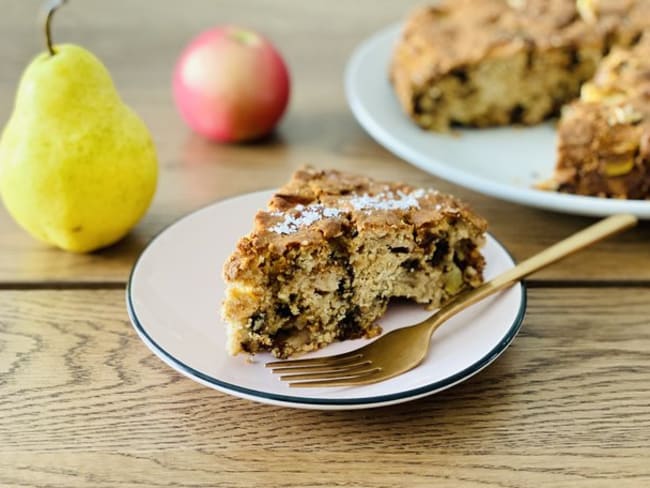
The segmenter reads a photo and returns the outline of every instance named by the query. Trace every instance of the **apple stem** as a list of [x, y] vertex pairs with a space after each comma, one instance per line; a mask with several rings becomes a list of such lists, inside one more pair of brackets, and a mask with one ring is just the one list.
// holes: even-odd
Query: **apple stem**
[[57, 9], [61, 7], [68, 0], [49, 0], [45, 6], [45, 10], [47, 13], [45, 21], [45, 28], [46, 44], [50, 55], [54, 57], [55, 53], [52, 42], [51, 29], [51, 24], [52, 18]]
[[237, 28], [231, 28], [229, 32], [229, 37], [234, 40], [242, 44], [247, 45], [255, 45], [260, 43], [260, 38], [256, 33], [249, 31], [245, 29]]

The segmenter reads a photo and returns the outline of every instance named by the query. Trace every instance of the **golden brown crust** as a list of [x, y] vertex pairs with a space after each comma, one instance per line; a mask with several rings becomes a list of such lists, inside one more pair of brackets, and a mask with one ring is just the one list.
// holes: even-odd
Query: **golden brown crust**
[[[404, 219], [418, 227], [435, 225], [452, 216], [466, 220], [484, 233], [487, 227], [486, 221], [475, 213], [465, 204], [452, 196], [434, 191], [427, 191], [418, 200], [420, 205], [395, 212], [358, 210], [350, 203], [360, 195], [377, 196], [388, 192], [410, 194], [416, 189], [403, 183], [377, 182], [367, 177], [333, 170], [321, 170], [305, 167], [295, 172], [290, 181], [278, 190], [269, 203], [269, 210], [261, 210], [256, 214], [253, 232], [239, 241], [236, 253], [231, 256], [226, 265], [225, 272], [227, 279], [236, 279], [240, 270], [247, 268], [251, 257], [261, 255], [282, 256], [289, 248], [315, 246], [341, 234], [352, 225], [360, 230], [372, 227], [392, 227]], [[343, 211], [340, 215], [320, 218], [311, 224], [298, 228], [295, 232], [281, 233], [272, 230], [274, 226], [283, 222], [287, 213], [300, 217], [302, 208], [312, 204], [321, 204], [328, 208], [337, 208]]]
[[641, 199], [650, 197], [650, 35], [645, 35], [633, 49], [615, 49], [602, 63], [592, 82], [583, 85], [581, 99], [566, 107], [558, 127], [558, 154], [556, 171], [551, 185], [563, 192], [608, 197]]
[[581, 42], [600, 46], [611, 22], [602, 20], [593, 28], [581, 19], [575, 7], [575, 2], [570, 0], [560, 1], [534, 0], [522, 1], [521, 8], [514, 7], [516, 3], [502, 0], [448, 0], [433, 6], [417, 10], [407, 20], [394, 59], [395, 69], [403, 69], [409, 73], [412, 84], [418, 86], [466, 65], [479, 63], [488, 58], [535, 47], [541, 50]]

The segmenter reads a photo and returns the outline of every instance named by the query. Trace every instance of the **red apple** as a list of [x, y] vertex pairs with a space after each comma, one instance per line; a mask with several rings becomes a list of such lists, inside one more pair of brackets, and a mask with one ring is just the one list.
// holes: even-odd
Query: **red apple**
[[235, 142], [255, 139], [266, 135], [276, 126], [284, 112], [289, 101], [290, 83], [288, 70], [281, 56], [271, 43], [259, 34], [239, 27], [227, 26], [211, 29], [201, 34], [190, 43], [182, 54], [176, 66], [173, 81], [174, 95], [178, 109], [188, 125], [198, 133], [212, 140], [223, 142]]

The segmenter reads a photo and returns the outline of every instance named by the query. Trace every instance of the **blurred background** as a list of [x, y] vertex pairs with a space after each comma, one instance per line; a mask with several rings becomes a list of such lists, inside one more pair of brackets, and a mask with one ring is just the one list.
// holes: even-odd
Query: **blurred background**
[[[397, 159], [370, 140], [348, 109], [343, 90], [343, 73], [350, 54], [357, 45], [375, 31], [404, 17], [416, 1], [397, 2], [360, 0], [352, 10], [343, 2], [307, 2], [295, 0], [247, 0], [243, 1], [177, 0], [146, 1], [142, 0], [70, 0], [54, 17], [52, 29], [54, 43], [77, 43], [95, 54], [107, 66], [121, 96], [144, 120], [149, 127], [158, 150], [160, 169], [158, 188], [152, 207], [134, 231], [122, 242], [97, 254], [82, 256], [64, 255], [35, 241], [19, 228], [0, 205], [0, 256], [14, 249], [24, 249], [29, 260], [27, 265], [8, 258], [0, 267], [13, 280], [28, 280], [45, 272], [57, 280], [66, 280], [70, 268], [88, 267], [88, 271], [99, 279], [110, 281], [124, 279], [124, 267], [129, 267], [134, 256], [155, 233], [188, 211], [234, 194], [274, 187], [284, 182], [293, 169], [303, 164], [362, 170], [376, 177], [393, 176], [396, 163], [404, 168], [405, 179], [422, 178], [422, 173]], [[284, 56], [291, 74], [291, 100], [287, 111], [276, 132], [270, 137], [251, 144], [233, 145], [212, 143], [191, 132], [178, 113], [173, 101], [171, 83], [174, 66], [184, 47], [202, 31], [223, 24], [233, 24], [259, 31], [270, 39]], [[9, 119], [20, 74], [36, 54], [45, 50], [42, 9], [44, 2], [37, 0], [0, 0], [0, 127]]]
[[[186, 158], [191, 163], [194, 151], [200, 151], [201, 147], [187, 147], [187, 143], [201, 146], [175, 113], [170, 87], [173, 67], [184, 46], [201, 31], [219, 24], [239, 24], [267, 35], [284, 55], [292, 75], [292, 89], [290, 106], [274, 143], [279, 151], [286, 149], [287, 165], [296, 160], [313, 159], [314, 146], [344, 153], [354, 149], [339, 146], [353, 143], [356, 137], [366, 137], [347, 108], [343, 90], [342, 77], [348, 57], [359, 42], [378, 29], [402, 18], [417, 1], [362, 0], [355, 2], [355, 9], [349, 9], [346, 2], [325, 2], [278, 0], [215, 1], [211, 0], [160, 0], [155, 2], [142, 0], [70, 0], [54, 19], [53, 34], [56, 43], [70, 42], [82, 45], [98, 56], [107, 66], [123, 98], [145, 119], [155, 137], [163, 165], [173, 163], [170, 159]], [[0, 119], [3, 123], [8, 118], [18, 80], [23, 69], [33, 56], [45, 48], [39, 17], [42, 0], [0, 0], [0, 12], [3, 28], [0, 35]], [[255, 149], [237, 153], [237, 165], [269, 164], [269, 161], [255, 161]], [[222, 147], [214, 155], [227, 163], [232, 148]], [[115, 12], [120, 12], [121, 23], [115, 24]], [[330, 161], [320, 160], [312, 162], [332, 165]], [[306, 155], [302, 151], [308, 144], [310, 149]], [[321, 126], [327, 130], [316, 130]]]

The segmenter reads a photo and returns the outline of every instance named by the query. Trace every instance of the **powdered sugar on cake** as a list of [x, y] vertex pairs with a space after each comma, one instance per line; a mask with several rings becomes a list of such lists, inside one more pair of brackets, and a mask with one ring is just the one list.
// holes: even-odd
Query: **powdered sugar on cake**
[[354, 197], [350, 200], [350, 204], [357, 210], [407, 210], [411, 208], [419, 208], [419, 200], [428, 192], [423, 189], [417, 189], [412, 192], [407, 194], [399, 190], [395, 193], [391, 191], [383, 192], [373, 196], [366, 194]]
[[300, 229], [308, 226], [324, 218], [330, 218], [335, 217], [343, 212], [339, 209], [325, 206], [319, 203], [307, 205], [298, 205], [291, 210], [294, 213], [286, 214], [279, 212], [273, 212], [272, 215], [279, 216], [284, 215], [284, 219], [270, 228], [271, 231], [280, 234], [291, 234], [296, 232]]
[[[406, 193], [400, 190], [395, 192], [387, 191], [373, 195], [365, 194], [356, 196], [343, 201], [356, 210], [368, 213], [374, 210], [378, 211], [405, 210], [413, 208], [420, 208], [419, 199], [430, 193], [438, 193], [434, 190], [417, 189], [410, 193]], [[329, 207], [319, 203], [313, 203], [308, 205], [297, 205], [288, 212], [271, 212], [272, 216], [283, 217], [283, 220], [268, 229], [275, 233], [285, 235], [292, 234], [324, 218], [334, 218], [346, 212], [342, 208]]]

